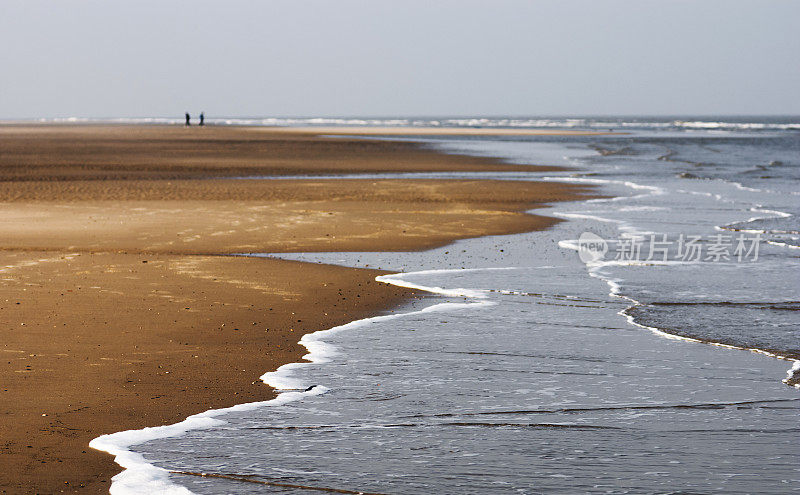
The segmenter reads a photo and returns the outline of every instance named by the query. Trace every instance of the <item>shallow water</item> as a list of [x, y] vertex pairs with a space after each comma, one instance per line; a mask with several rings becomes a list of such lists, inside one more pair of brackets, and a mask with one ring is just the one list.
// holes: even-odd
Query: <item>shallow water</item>
[[[384, 493], [783, 493], [800, 491], [799, 391], [780, 382], [793, 363], [758, 353], [682, 340], [672, 334], [797, 357], [798, 321], [797, 240], [796, 134], [641, 134], [626, 137], [439, 140], [434, 144], [454, 151], [500, 156], [522, 163], [562, 164], [582, 168], [557, 174], [515, 174], [513, 180], [542, 179], [595, 183], [616, 199], [559, 204], [542, 212], [568, 219], [545, 232], [467, 240], [423, 253], [347, 253], [295, 254], [282, 257], [407, 272], [386, 280], [430, 288], [443, 295], [400, 308], [405, 316], [375, 320], [307, 340], [317, 362], [267, 376], [265, 381], [299, 389], [315, 386], [299, 400], [225, 414], [215, 426], [135, 446], [135, 451], [157, 466], [176, 471], [203, 472], [246, 477], [248, 481], [173, 474], [167, 479], [196, 493], [306, 492], [286, 485]], [[758, 259], [676, 262], [675, 245], [670, 245], [667, 262], [612, 259], [622, 243], [637, 236], [734, 234], [730, 224], [763, 233]], [[577, 256], [575, 240], [589, 230], [607, 241], [609, 253], [586, 264]], [[780, 177], [747, 176], [759, 157], [780, 162]], [[707, 179], [688, 178], [684, 172], [700, 168]]]
[[[674, 333], [737, 346], [766, 348], [785, 356], [800, 358], [800, 280], [797, 276], [800, 239], [800, 133], [667, 133], [641, 132], [631, 136], [596, 139], [586, 138], [560, 139], [566, 148], [562, 153], [576, 158], [567, 161], [582, 168], [580, 173], [544, 174], [551, 179], [598, 185], [615, 198], [590, 201], [565, 208], [555, 208], [555, 215], [566, 219], [587, 218], [617, 227], [617, 232], [607, 237], [608, 253], [592, 269], [592, 275], [619, 282], [619, 293], [647, 305], [638, 307], [635, 313], [638, 320]], [[541, 163], [541, 157], [553, 164], [557, 149], [546, 154], [531, 152], [537, 140], [529, 141], [451, 144], [450, 149], [491, 155], [500, 154], [522, 163]], [[614, 263], [624, 241], [640, 237], [642, 251], [635, 261], [646, 260], [650, 241], [663, 239], [668, 240], [667, 264]], [[677, 251], [680, 237], [699, 236], [702, 256], [699, 263], [681, 263]], [[725, 243], [728, 258], [704, 262], [717, 239]], [[755, 253], [738, 257], [734, 254], [740, 237], [746, 250], [751, 248], [757, 235], [760, 239]], [[598, 153], [587, 155], [573, 151], [578, 142]], [[596, 226], [588, 225], [587, 231], [596, 231]]]
[[[798, 484], [797, 414], [800, 408], [798, 393], [780, 382], [789, 364], [752, 353], [666, 339], [629, 325], [617, 314], [628, 302], [608, 295], [608, 286], [599, 279], [589, 279], [577, 287], [573, 280], [586, 269], [574, 256], [563, 256], [554, 241], [579, 225], [573, 221], [546, 233], [466, 241], [432, 252], [398, 256], [402, 261], [366, 254], [338, 258], [385, 267], [416, 266], [423, 270], [436, 266], [445, 252], [464, 266], [517, 267], [509, 270], [462, 270], [404, 275], [401, 279], [425, 286], [511, 291], [482, 293], [486, 298], [450, 299], [471, 305], [447, 311], [418, 314], [335, 334], [324, 339], [339, 350], [332, 362], [295, 371], [299, 387], [321, 385], [331, 389], [328, 393], [282, 406], [226, 417], [227, 426], [152, 445], [145, 455], [178, 470], [239, 473], [274, 482], [390, 493], [453, 492], [466, 493], [609, 492], [700, 491], [723, 490], [730, 493], [776, 492]], [[264, 487], [229, 481], [175, 478], [198, 493], [264, 491]], [[185, 456], [189, 449], [204, 453], [203, 459]], [[754, 463], [753, 456], [769, 461]]]

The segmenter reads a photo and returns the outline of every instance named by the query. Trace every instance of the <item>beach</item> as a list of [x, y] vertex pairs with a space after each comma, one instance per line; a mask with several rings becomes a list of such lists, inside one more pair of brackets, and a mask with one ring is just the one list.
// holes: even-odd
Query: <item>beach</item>
[[3, 1], [0, 114], [0, 494], [241, 495], [332, 493], [359, 495], [618, 495], [653, 494], [800, 495], [800, 86], [798, 2], [659, 2], [545, 2], [37, 2]]
[[177, 422], [194, 413], [275, 397], [273, 390], [258, 380], [263, 373], [299, 359], [305, 352], [296, 342], [305, 334], [391, 311], [402, 302], [421, 296], [420, 292], [374, 282], [380, 271], [273, 259], [255, 259], [229, 255], [243, 253], [350, 251], [411, 251], [440, 247], [459, 239], [526, 232], [551, 227], [561, 220], [525, 213], [550, 203], [590, 197], [590, 186], [501, 180], [369, 179], [318, 180], [313, 175], [404, 172], [481, 172], [560, 171], [560, 167], [536, 167], [462, 154], [445, 154], [413, 142], [316, 136], [323, 130], [277, 131], [265, 128], [148, 126], [140, 125], [0, 125], [0, 211], [3, 337], [3, 464], [0, 488], [10, 492], [107, 492], [111, 477], [120, 470], [109, 455], [88, 448], [89, 441], [102, 434]]

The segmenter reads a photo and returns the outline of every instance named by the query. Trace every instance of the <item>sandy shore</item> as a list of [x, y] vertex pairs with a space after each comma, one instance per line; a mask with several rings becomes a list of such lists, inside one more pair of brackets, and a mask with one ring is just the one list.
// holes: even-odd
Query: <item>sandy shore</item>
[[2, 463], [0, 489], [10, 492], [47, 493], [63, 491], [106, 492], [117, 467], [109, 456], [88, 448], [87, 443], [99, 434], [175, 422], [199, 411], [273, 397], [273, 392], [257, 379], [264, 372], [300, 358], [304, 350], [296, 344], [302, 334], [389, 310], [414, 293], [373, 282], [377, 272], [276, 260], [229, 257], [223, 253], [349, 250], [412, 250], [442, 245], [460, 238], [527, 231], [550, 226], [555, 220], [523, 213], [545, 202], [573, 199], [586, 193], [584, 188], [547, 184], [494, 181], [374, 180], [221, 180], [235, 176], [399, 171], [520, 170], [529, 168], [489, 159], [440, 154], [411, 143], [316, 137], [308, 133], [228, 128], [187, 129], [167, 126], [16, 126], [0, 126], [0, 310], [2, 317]]
[[495, 159], [432, 153], [411, 142], [349, 139], [345, 137], [321, 139], [311, 130], [284, 128], [192, 127], [173, 126], [105, 125], [70, 126], [66, 125], [0, 125], [2, 148], [0, 155], [0, 181], [30, 180], [117, 179], [179, 179], [240, 176], [332, 174], [391, 171], [416, 172], [434, 171], [529, 170], [524, 166], [507, 164]]

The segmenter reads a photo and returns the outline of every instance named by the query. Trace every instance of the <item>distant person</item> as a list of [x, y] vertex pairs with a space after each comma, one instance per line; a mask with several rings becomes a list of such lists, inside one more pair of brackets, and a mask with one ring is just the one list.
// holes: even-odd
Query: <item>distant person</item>
[[185, 114], [185, 124], [186, 126], [190, 126], [190, 115], [187, 111]]
[[202, 126], [204, 125], [204, 114], [202, 111], [201, 114], [199, 116], [199, 125]]

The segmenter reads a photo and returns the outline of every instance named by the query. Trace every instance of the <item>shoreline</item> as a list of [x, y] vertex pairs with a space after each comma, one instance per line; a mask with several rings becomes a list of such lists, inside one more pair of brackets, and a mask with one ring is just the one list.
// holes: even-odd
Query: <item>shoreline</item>
[[[286, 138], [238, 129], [181, 129], [138, 126], [133, 134], [119, 126], [61, 127], [55, 137], [50, 127], [27, 126], [22, 136], [0, 127], [0, 135], [10, 151], [0, 159], [0, 207], [4, 208], [3, 308], [11, 327], [6, 329], [4, 388], [11, 428], [4, 428], [6, 468], [0, 486], [7, 489], [108, 491], [108, 477], [120, 469], [105, 455], [86, 449], [89, 440], [104, 433], [174, 422], [198, 412], [275, 396], [252, 373], [301, 359], [297, 335], [384, 313], [415, 292], [377, 285], [372, 271], [275, 260], [249, 260], [210, 253], [423, 249], [460, 239], [546, 228], [559, 220], [524, 213], [544, 203], [588, 197], [588, 187], [496, 181], [376, 180], [316, 181], [209, 181], [205, 176], [246, 172], [275, 175], [302, 170], [319, 174], [384, 171], [537, 170], [482, 158], [447, 155], [410, 143], [316, 138], [308, 136]], [[162, 155], [172, 147], [191, 156], [178, 160]], [[255, 163], [242, 163], [241, 155], [256, 155]]]
[[[628, 132], [611, 130], [580, 130], [564, 128], [494, 127], [414, 126], [400, 125], [396, 126], [380, 125], [253, 125], [233, 123], [209, 123], [203, 126], [193, 125], [188, 127], [205, 128], [251, 130], [260, 132], [320, 136], [334, 135], [339, 136], [427, 136], [431, 135], [446, 136], [496, 136], [500, 135], [517, 136], [556, 136], [560, 135], [569, 136], [619, 135], [629, 134]], [[17, 120], [0, 121], [0, 127], [15, 128], [42, 127], [59, 128], [82, 127], [142, 127], [165, 128], [187, 128], [182, 122], [157, 123], [92, 120], [70, 122]]]
[[[293, 371], [309, 365], [326, 363], [332, 354], [336, 354], [335, 346], [325, 342], [324, 338], [332, 334], [369, 326], [389, 320], [439, 311], [447, 313], [481, 304], [480, 302], [460, 303], [434, 303], [421, 309], [359, 318], [337, 326], [304, 334], [297, 343], [306, 348], [307, 353], [299, 360], [281, 365], [276, 370], [266, 372], [258, 378], [274, 390], [274, 397], [264, 401], [240, 403], [226, 408], [212, 409], [190, 416], [179, 422], [136, 430], [121, 431], [103, 435], [90, 441], [90, 447], [114, 455], [115, 462], [125, 469], [113, 478], [113, 482], [119, 489], [130, 489], [137, 492], [144, 490], [152, 491], [181, 487], [169, 481], [168, 474], [207, 476], [203, 474], [161, 469], [129, 450], [133, 446], [150, 441], [181, 436], [192, 430], [200, 430], [225, 423], [216, 417], [235, 412], [242, 412], [286, 404], [326, 393], [329, 389], [323, 385], [308, 385], [293, 378]], [[423, 292], [427, 295], [472, 298], [477, 297], [470, 291], [438, 290], [432, 287], [410, 286], [400, 279], [393, 280], [394, 273], [384, 271], [385, 275], [375, 277], [376, 282], [399, 288]], [[313, 487], [302, 487], [310, 489], [320, 489]], [[210, 474], [213, 478], [219, 474]]]

